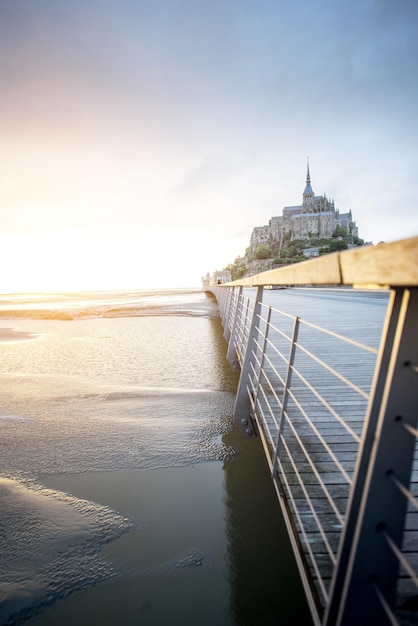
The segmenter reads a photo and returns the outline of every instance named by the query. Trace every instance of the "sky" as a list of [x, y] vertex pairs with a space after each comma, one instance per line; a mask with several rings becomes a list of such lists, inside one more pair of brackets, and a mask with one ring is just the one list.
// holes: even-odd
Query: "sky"
[[287, 205], [301, 204], [308, 156], [314, 194], [326, 194], [343, 213], [351, 209], [362, 239], [376, 243], [418, 235], [418, 211], [416, 197], [418, 130], [418, 2], [411, 0], [142, 0], [0, 0], [0, 292], [199, 286], [202, 275], [220, 269], [246, 251], [253, 227], [265, 225]]

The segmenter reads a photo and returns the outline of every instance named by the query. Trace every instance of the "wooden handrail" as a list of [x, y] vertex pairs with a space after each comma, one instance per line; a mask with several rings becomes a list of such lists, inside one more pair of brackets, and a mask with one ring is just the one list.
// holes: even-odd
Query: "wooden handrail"
[[418, 287], [418, 236], [390, 243], [384, 243], [373, 246], [364, 246], [349, 250], [337, 252], [280, 268], [270, 270], [225, 284], [238, 286], [303, 285], [339, 285], [365, 287], [388, 288], [400, 286], [407, 287]]

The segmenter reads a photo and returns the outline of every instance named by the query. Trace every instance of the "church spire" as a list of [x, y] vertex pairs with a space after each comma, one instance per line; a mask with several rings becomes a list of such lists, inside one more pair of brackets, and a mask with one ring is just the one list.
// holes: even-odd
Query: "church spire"
[[310, 204], [314, 198], [314, 193], [311, 186], [310, 176], [309, 163], [309, 156], [307, 159], [307, 171], [306, 186], [303, 195], [303, 205]]

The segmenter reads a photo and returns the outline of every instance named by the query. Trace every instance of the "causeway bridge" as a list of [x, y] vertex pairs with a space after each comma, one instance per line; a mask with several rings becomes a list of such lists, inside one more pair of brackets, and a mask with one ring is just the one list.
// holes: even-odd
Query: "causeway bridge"
[[214, 294], [218, 302], [227, 346], [227, 360], [241, 372], [235, 404], [235, 418], [248, 435], [257, 435], [261, 438], [315, 626], [374, 626], [418, 624], [418, 237], [339, 252], [220, 285], [204, 280], [203, 289]]

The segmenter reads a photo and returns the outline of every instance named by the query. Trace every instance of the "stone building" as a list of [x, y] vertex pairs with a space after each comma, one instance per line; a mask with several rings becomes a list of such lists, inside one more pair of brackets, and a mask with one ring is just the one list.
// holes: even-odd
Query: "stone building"
[[307, 177], [301, 205], [289, 206], [284, 207], [281, 216], [275, 216], [270, 219], [268, 225], [254, 228], [251, 237], [250, 250], [253, 254], [261, 244], [270, 247], [280, 245], [284, 237], [288, 239], [332, 239], [339, 227], [345, 229], [350, 240], [358, 237], [358, 229], [352, 217], [351, 209], [348, 213], [341, 213], [335, 206], [334, 201], [327, 198], [325, 194], [316, 197], [312, 189], [308, 162], [307, 169]]

